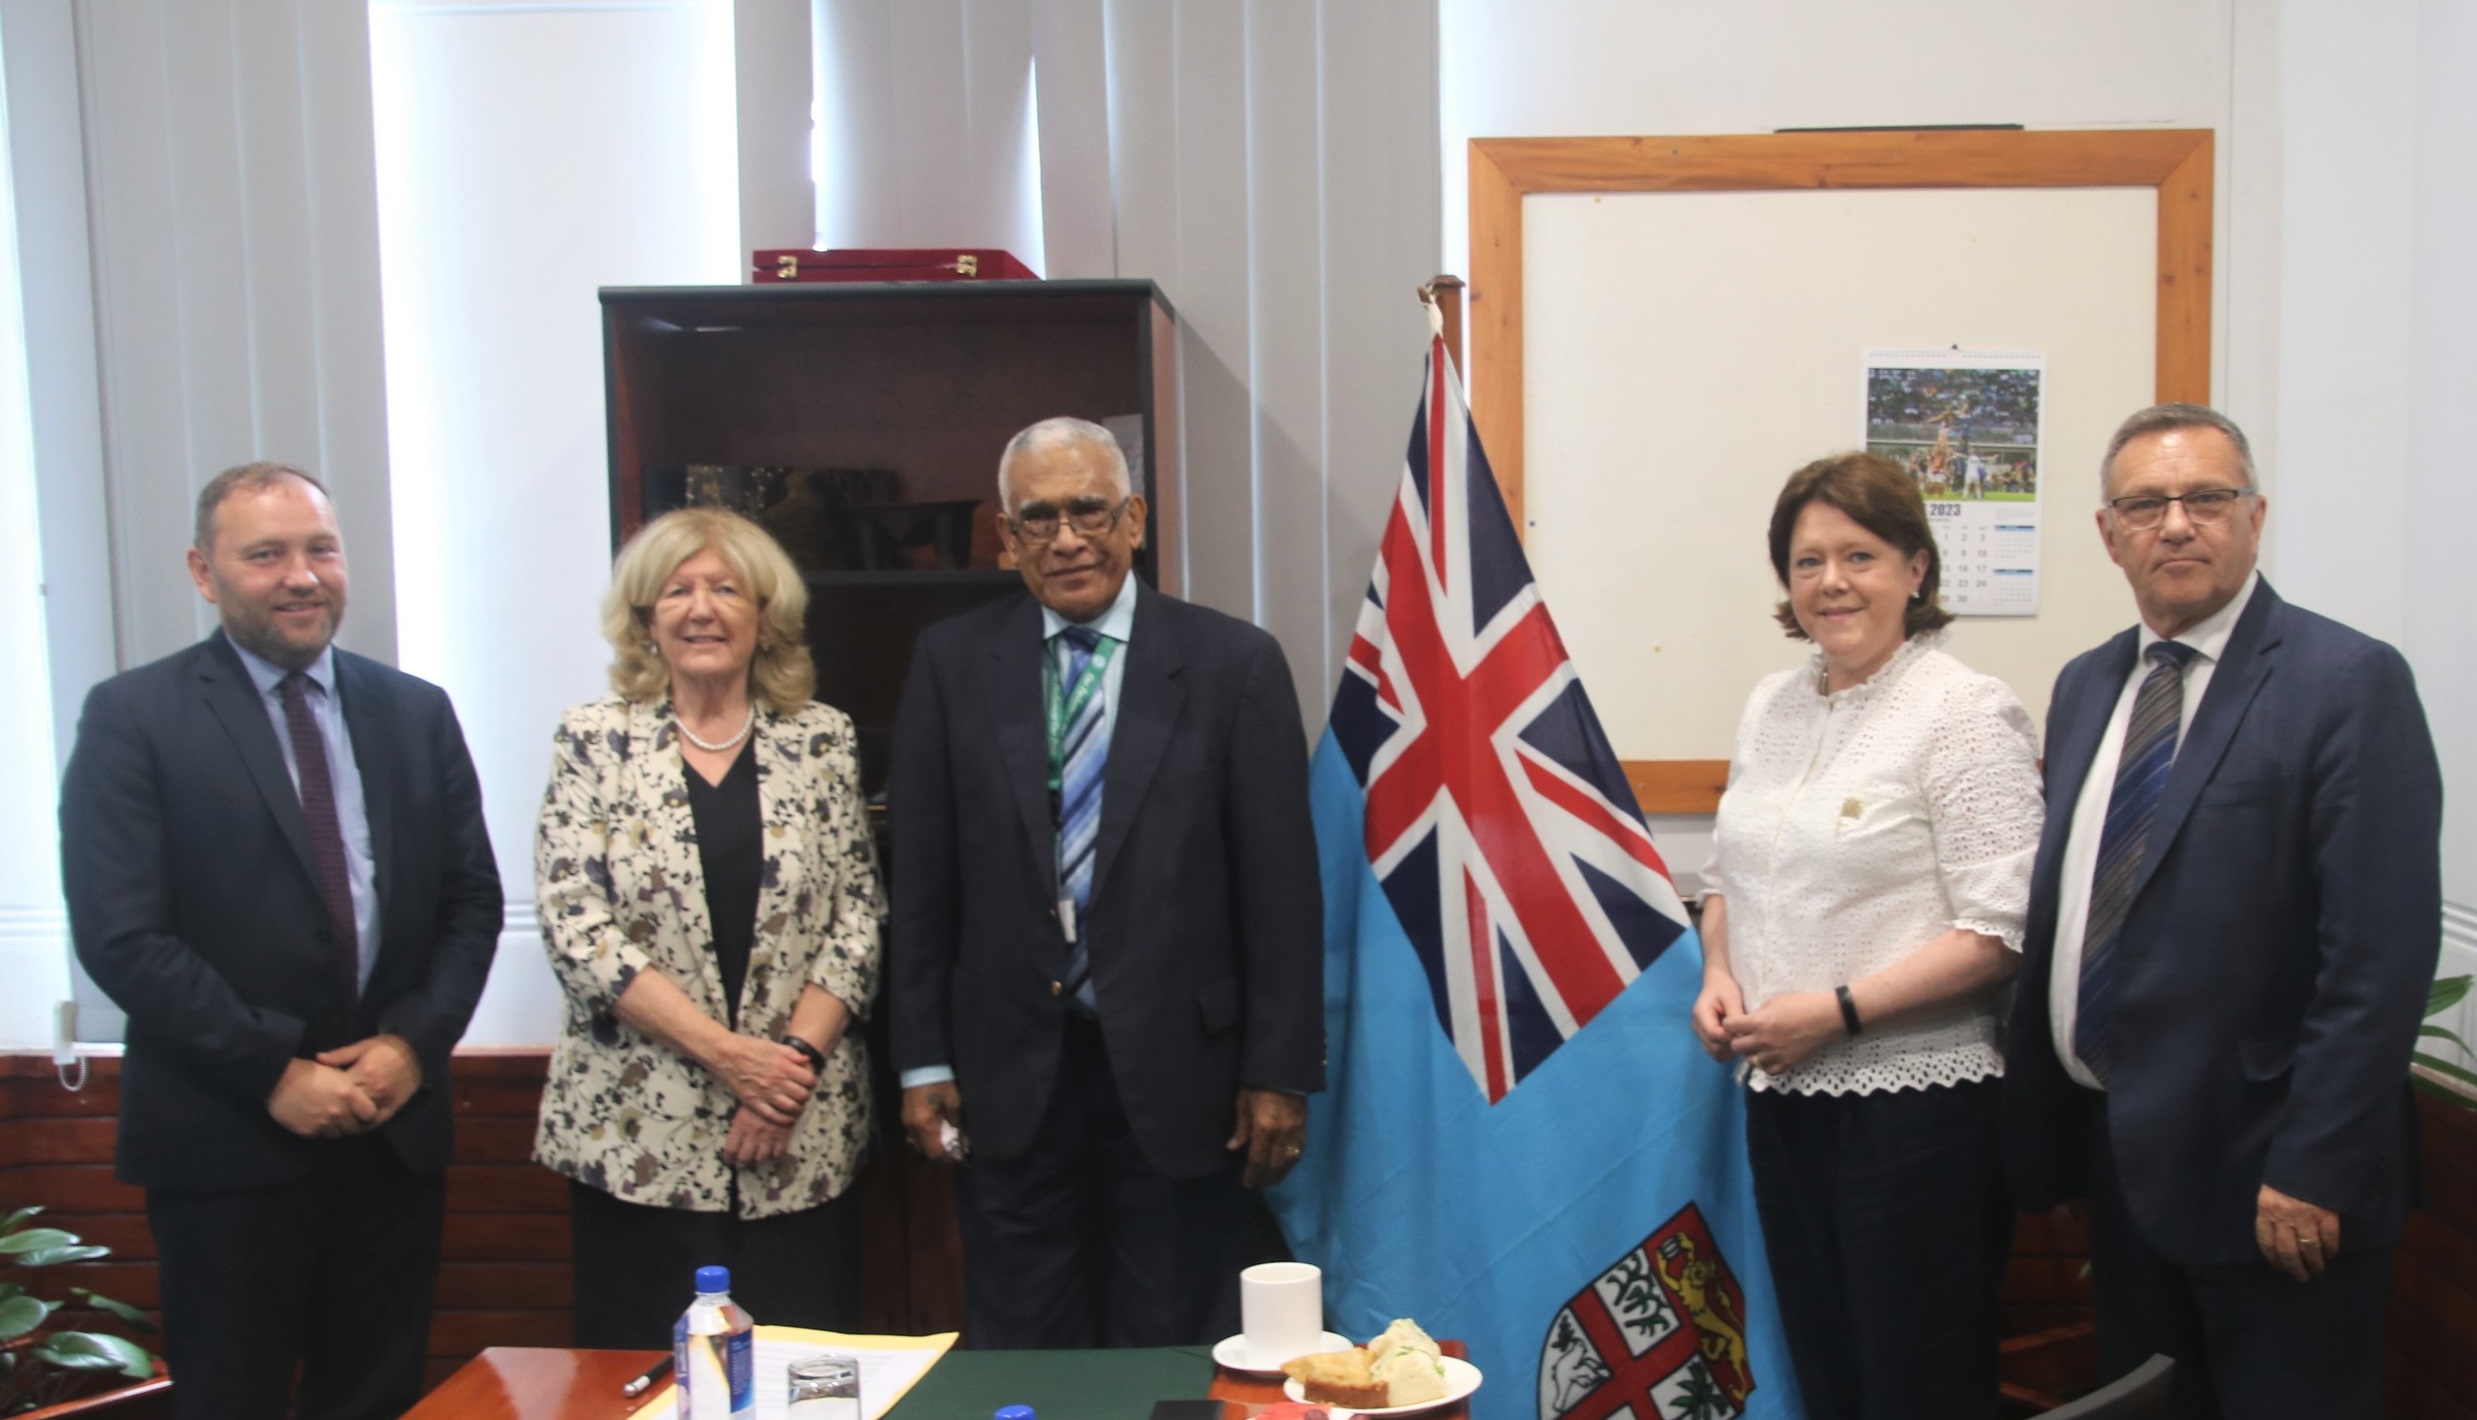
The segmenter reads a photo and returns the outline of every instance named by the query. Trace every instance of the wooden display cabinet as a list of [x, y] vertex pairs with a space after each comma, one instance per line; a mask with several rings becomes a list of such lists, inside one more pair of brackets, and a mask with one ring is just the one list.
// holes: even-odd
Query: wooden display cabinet
[[1173, 593], [1179, 589], [1175, 313], [1149, 280], [780, 285], [603, 289], [613, 549], [652, 516], [684, 501], [724, 501], [767, 521], [802, 564], [812, 596], [807, 629], [818, 667], [818, 698], [850, 712], [858, 725], [867, 791], [883, 791], [888, 739], [914, 636], [928, 623], [998, 597], [1022, 584], [999, 560], [995, 474], [1005, 440], [1027, 424], [1061, 413], [1114, 424], [1134, 447], [1152, 517], [1137, 574]]

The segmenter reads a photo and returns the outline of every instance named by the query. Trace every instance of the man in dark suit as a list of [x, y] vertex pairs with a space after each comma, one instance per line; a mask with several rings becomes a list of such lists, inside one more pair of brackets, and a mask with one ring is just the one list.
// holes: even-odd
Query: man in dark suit
[[2008, 1168], [2027, 1209], [2088, 1196], [2102, 1368], [2112, 1377], [2157, 1352], [2177, 1358], [2176, 1414], [2254, 1417], [2376, 1415], [2379, 1343], [2393, 1247], [2416, 1190], [2418, 1159], [2406, 1069], [2440, 946], [2440, 772], [2410, 670], [2392, 647], [2282, 601], [2254, 570], [2265, 512], [2242, 431], [2220, 414], [2193, 405], [2160, 405], [2129, 418], [2108, 446], [2099, 532], [2135, 592], [2141, 623], [2067, 665], [2053, 692], [2045, 765], [2048, 817], [2032, 881], [2029, 926], [2008, 1045], [2005, 1134]]
[[939, 623], [920, 636], [899, 714], [889, 792], [894, 841], [890, 977], [906, 1130], [926, 1154], [957, 1159], [966, 1280], [966, 1340], [982, 1349], [1208, 1342], [1237, 1329], [1237, 1270], [1246, 1263], [1248, 1188], [1276, 1182], [1302, 1156], [1306, 1093], [1322, 1088], [1321, 897], [1308, 808], [1305, 741], [1281, 649], [1259, 628], [1158, 593], [1129, 575], [1147, 515], [1110, 433], [1083, 420], [1053, 419], [1017, 434], [1001, 463], [1002, 533], [1031, 593]]
[[436, 687], [331, 646], [349, 591], [342, 538], [324, 489], [304, 471], [257, 463], [221, 473], [201, 494], [189, 570], [223, 625], [203, 643], [98, 684], [88, 697], [61, 795], [63, 873], [74, 943], [89, 973], [129, 1015], [116, 1160], [120, 1179], [143, 1187], [160, 1259], [166, 1352], [182, 1417], [282, 1416], [300, 1363], [301, 1417], [391, 1417], [421, 1396], [451, 1137], [448, 1058], [485, 984], [501, 922], [502, 896], [472, 767], [448, 698]]

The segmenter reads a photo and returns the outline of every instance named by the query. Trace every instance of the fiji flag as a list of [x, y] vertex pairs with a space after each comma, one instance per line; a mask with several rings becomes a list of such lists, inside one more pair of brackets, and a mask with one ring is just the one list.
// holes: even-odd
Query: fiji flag
[[1687, 916], [1535, 585], [1439, 339], [1433, 346], [1406, 467], [1313, 775], [1313, 804], [1326, 896], [1329, 1092], [1313, 1106], [1307, 1159], [1273, 1198], [1298, 1255], [1325, 1268], [1328, 1326], [1364, 1338], [1401, 1315], [1466, 1343], [1487, 1380], [1471, 1404], [1478, 1420], [1786, 1416], [1799, 1414], [1744, 1161], [1742, 1099], [1727, 1070], [1701, 1053], [1688, 1024], [1701, 966]]

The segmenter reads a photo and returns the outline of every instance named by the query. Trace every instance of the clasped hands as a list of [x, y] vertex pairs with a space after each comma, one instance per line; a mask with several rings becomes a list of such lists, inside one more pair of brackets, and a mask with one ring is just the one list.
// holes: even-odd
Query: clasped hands
[[802, 1052], [787, 1044], [736, 1034], [713, 1067], [740, 1102], [722, 1148], [726, 1161], [737, 1166], [781, 1158], [788, 1150], [791, 1133], [817, 1082]]
[[1790, 993], [1770, 998], [1759, 1010], [1748, 1012], [1734, 980], [1709, 981], [1695, 1002], [1691, 1021], [1698, 1040], [1714, 1060], [1746, 1059], [1773, 1076], [1786, 1075], [1801, 1062], [1846, 1031], [1836, 998], [1829, 992]]
[[400, 1035], [382, 1034], [288, 1063], [267, 1101], [268, 1112], [283, 1128], [303, 1137], [334, 1139], [365, 1133], [387, 1124], [420, 1089], [424, 1078], [417, 1054]]

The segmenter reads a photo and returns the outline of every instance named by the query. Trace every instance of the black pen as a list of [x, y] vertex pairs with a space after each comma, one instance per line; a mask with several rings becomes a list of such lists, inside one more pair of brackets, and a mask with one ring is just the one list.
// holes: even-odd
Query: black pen
[[667, 1374], [673, 1366], [673, 1356], [665, 1355], [641, 1374], [627, 1383], [622, 1389], [622, 1396], [632, 1398], [642, 1394]]

